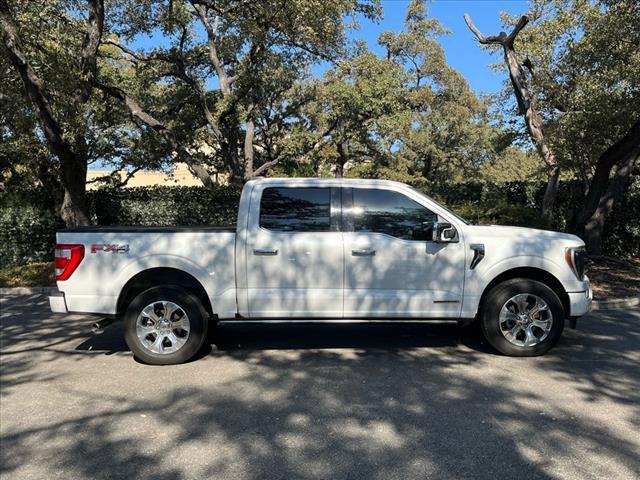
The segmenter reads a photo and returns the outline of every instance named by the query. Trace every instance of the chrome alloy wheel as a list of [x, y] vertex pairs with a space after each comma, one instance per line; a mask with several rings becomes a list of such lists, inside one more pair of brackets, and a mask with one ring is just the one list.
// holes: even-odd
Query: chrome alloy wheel
[[136, 321], [136, 333], [139, 340], [146, 349], [157, 354], [169, 354], [177, 351], [184, 346], [189, 336], [190, 328], [190, 323], [187, 315], [183, 308], [173, 302], [161, 300], [147, 305], [141, 312]]
[[499, 319], [499, 324], [500, 330], [504, 337], [511, 343], [517, 346], [524, 347], [531, 347], [536, 345], [545, 340], [551, 330], [553, 322], [553, 315], [547, 303], [541, 298], [532, 294], [523, 293], [514, 296], [507, 300], [500, 312]]

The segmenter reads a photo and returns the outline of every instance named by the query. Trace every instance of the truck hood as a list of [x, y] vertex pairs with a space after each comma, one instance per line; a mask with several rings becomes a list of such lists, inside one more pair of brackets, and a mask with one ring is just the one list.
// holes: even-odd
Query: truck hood
[[576, 247], [584, 245], [584, 241], [575, 235], [559, 232], [521, 227], [491, 225], [469, 225], [465, 230], [468, 243], [481, 243], [489, 241], [506, 246], [510, 244], [522, 246], [529, 245], [535, 250], [546, 247], [551, 243], [558, 247]]

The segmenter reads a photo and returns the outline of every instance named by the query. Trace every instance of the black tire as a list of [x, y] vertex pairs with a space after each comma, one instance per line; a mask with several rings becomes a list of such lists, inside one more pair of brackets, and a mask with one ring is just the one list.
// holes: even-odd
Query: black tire
[[[508, 356], [525, 357], [537, 356], [545, 354], [557, 343], [561, 336], [564, 328], [565, 318], [564, 310], [561, 301], [553, 290], [546, 285], [538, 281], [522, 278], [507, 280], [493, 287], [486, 297], [482, 307], [481, 326], [483, 334], [490, 345], [500, 352]], [[501, 331], [499, 321], [500, 311], [507, 301], [516, 295], [525, 293], [535, 295], [546, 302], [552, 315], [552, 325], [545, 339], [532, 346], [522, 346], [516, 345], [508, 340]]]
[[[124, 316], [125, 338], [127, 344], [134, 354], [136, 358], [145, 363], [155, 365], [168, 365], [184, 363], [192, 358], [201, 348], [207, 336], [209, 316], [199, 299], [193, 294], [179, 286], [163, 286], [148, 289], [136, 296], [127, 308]], [[136, 333], [136, 322], [141, 312], [147, 306], [158, 301], [168, 301], [177, 304], [187, 314], [190, 326], [187, 340], [177, 351], [169, 353], [155, 353], [144, 346]]]

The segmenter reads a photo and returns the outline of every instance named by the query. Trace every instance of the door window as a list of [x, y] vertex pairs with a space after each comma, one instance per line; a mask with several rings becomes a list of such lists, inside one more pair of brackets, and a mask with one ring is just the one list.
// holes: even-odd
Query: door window
[[267, 188], [263, 191], [260, 206], [260, 226], [266, 229], [274, 231], [297, 232], [322, 232], [331, 230], [331, 188]]
[[420, 204], [400, 193], [388, 190], [374, 189], [365, 189], [353, 188], [353, 194], [352, 219], [355, 232], [370, 232], [381, 233], [405, 240], [432, 241], [433, 222], [437, 222], [437, 215]]

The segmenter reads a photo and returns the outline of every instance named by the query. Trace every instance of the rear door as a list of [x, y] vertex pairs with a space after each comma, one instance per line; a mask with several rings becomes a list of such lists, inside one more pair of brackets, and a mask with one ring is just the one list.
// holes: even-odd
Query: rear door
[[339, 230], [340, 210], [340, 188], [327, 186], [279, 186], [267, 183], [255, 186], [258, 190], [253, 198], [260, 197], [259, 208], [255, 209], [253, 203], [249, 215], [246, 249], [248, 306], [251, 318], [299, 318], [320, 317], [341, 318], [343, 311], [343, 285], [344, 266], [342, 234]]
[[460, 315], [464, 276], [465, 253], [463, 243], [436, 243], [432, 241], [432, 224], [436, 221], [447, 221], [408, 193], [382, 188], [354, 188], [343, 190], [345, 271], [344, 317], [348, 318], [363, 317], [454, 318]]

